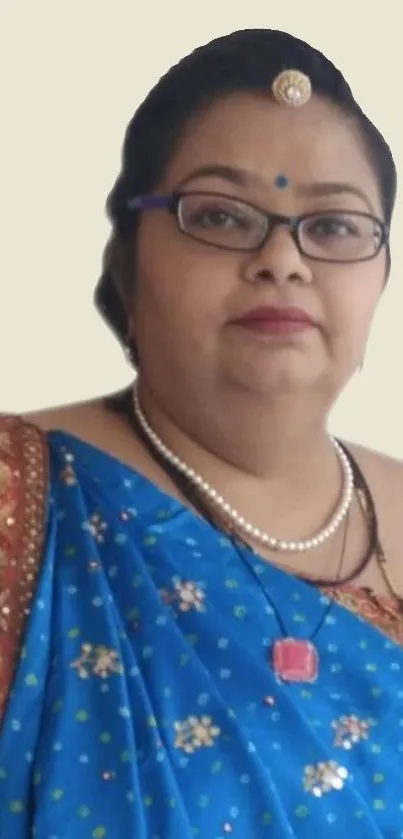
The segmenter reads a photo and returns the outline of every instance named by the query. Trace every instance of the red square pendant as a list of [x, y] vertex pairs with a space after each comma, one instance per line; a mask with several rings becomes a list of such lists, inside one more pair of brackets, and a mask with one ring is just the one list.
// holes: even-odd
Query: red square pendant
[[319, 668], [319, 658], [317, 650], [310, 641], [290, 638], [275, 641], [272, 654], [272, 660], [274, 671], [281, 680], [288, 682], [315, 682], [318, 676]]

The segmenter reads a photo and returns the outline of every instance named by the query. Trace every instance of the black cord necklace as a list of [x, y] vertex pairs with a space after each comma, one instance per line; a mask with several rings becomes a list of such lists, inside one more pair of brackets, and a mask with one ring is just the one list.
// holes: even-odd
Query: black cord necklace
[[[291, 683], [312, 683], [316, 681], [319, 675], [320, 661], [319, 651], [314, 642], [325, 623], [334, 604], [334, 599], [330, 596], [321, 616], [309, 638], [295, 638], [288, 632], [282, 617], [269, 593], [263, 583], [261, 578], [247, 558], [248, 554], [244, 554], [243, 547], [247, 548], [249, 554], [250, 548], [246, 545], [240, 545], [238, 540], [234, 540], [234, 546], [239, 556], [254, 578], [274, 613], [282, 635], [281, 639], [275, 640], [270, 650], [269, 657], [273, 670], [279, 681]], [[339, 581], [345, 556], [350, 510], [345, 519], [343, 538], [339, 564], [335, 581]]]

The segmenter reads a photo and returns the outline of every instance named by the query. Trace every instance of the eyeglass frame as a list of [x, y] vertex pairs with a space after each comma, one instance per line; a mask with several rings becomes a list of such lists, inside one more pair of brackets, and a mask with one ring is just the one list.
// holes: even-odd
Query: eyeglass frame
[[[269, 212], [251, 203], [228, 194], [197, 190], [193, 191], [176, 192], [169, 195], [153, 195], [135, 196], [127, 200], [126, 207], [129, 212], [157, 209], [164, 209], [175, 216], [179, 231], [193, 240], [218, 249], [244, 253], [251, 253], [261, 250], [265, 245], [276, 227], [280, 225], [287, 228], [301, 256], [314, 261], [336, 264], [354, 264], [370, 261], [378, 256], [384, 246], [389, 246], [390, 229], [385, 223], [371, 213], [360, 211], [334, 209], [324, 211], [323, 216], [342, 213], [372, 220], [380, 229], [380, 238], [377, 249], [373, 255], [354, 259], [342, 260], [313, 256], [305, 252], [300, 243], [299, 232], [301, 223], [310, 218], [314, 218], [321, 215], [319, 211], [307, 213], [295, 216], [290, 216]], [[200, 196], [221, 198], [237, 202], [258, 212], [269, 222], [269, 227], [260, 243], [254, 247], [240, 248], [217, 244], [191, 234], [182, 227], [179, 209], [181, 200], [189, 196]]]

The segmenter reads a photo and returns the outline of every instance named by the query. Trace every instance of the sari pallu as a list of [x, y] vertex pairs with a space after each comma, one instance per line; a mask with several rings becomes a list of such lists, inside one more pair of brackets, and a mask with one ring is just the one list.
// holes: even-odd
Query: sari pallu
[[[351, 589], [337, 593], [337, 601], [330, 605], [324, 593], [265, 562], [248, 550], [236, 551], [232, 543], [191, 511], [116, 459], [62, 432], [49, 435], [50, 493], [45, 552], [0, 737], [0, 835], [4, 839], [195, 839], [312, 837], [314, 831], [340, 837], [342, 830], [359, 839], [396, 839], [403, 834], [403, 687], [402, 623], [392, 609], [378, 614], [368, 599]], [[278, 680], [272, 668], [271, 647], [281, 636], [278, 615], [290, 637], [308, 639], [323, 622], [314, 640], [321, 658], [316, 683], [286, 684]]]

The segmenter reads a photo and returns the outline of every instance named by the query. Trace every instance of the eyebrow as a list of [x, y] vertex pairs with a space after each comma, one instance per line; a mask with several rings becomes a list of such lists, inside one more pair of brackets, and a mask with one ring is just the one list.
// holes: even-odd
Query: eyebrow
[[193, 180], [203, 177], [214, 177], [229, 181], [238, 186], [243, 186], [253, 184], [261, 184], [261, 179], [246, 170], [221, 164], [207, 164], [199, 167], [188, 174], [179, 184], [179, 189], [181, 189]]
[[[177, 192], [194, 180], [201, 178], [215, 177], [228, 181], [236, 186], [244, 187], [247, 186], [262, 186], [262, 179], [250, 172], [241, 168], [235, 168], [227, 165], [219, 164], [206, 164], [197, 168], [187, 175], [180, 183]], [[348, 194], [357, 197], [364, 202], [373, 214], [374, 210], [366, 194], [358, 187], [352, 184], [345, 182], [315, 182], [311, 183], [298, 185], [296, 189], [297, 194], [308, 197], [330, 197], [336, 195]]]
[[302, 184], [296, 189], [302, 195], [310, 197], [330, 197], [334, 195], [349, 194], [359, 198], [367, 205], [371, 212], [373, 212], [373, 208], [366, 194], [358, 187], [352, 184], [345, 182], [316, 182], [309, 184]]

